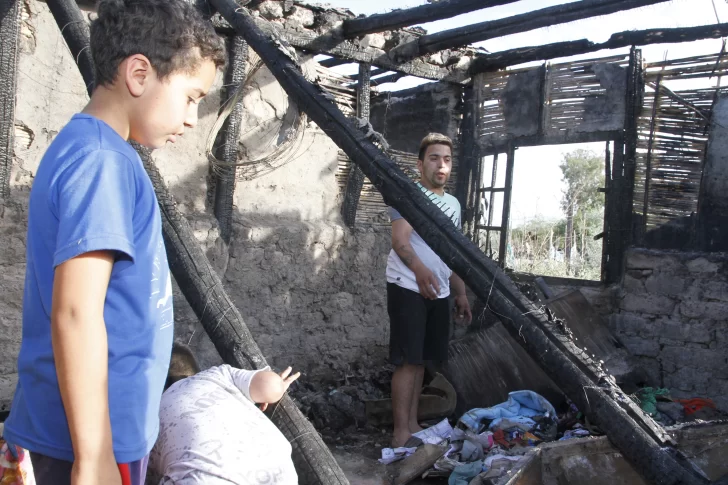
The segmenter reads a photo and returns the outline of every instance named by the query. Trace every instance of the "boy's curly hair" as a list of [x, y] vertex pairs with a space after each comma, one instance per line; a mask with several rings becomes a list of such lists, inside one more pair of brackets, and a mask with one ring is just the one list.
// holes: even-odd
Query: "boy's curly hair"
[[115, 82], [120, 63], [130, 55], [141, 54], [149, 59], [159, 78], [163, 79], [175, 72], [194, 72], [203, 59], [211, 60], [217, 68], [224, 67], [226, 60], [224, 42], [216, 33], [211, 23], [205, 20], [193, 5], [183, 0], [100, 0], [98, 4], [98, 17], [90, 25], [91, 51], [95, 66], [96, 86], [111, 85]]

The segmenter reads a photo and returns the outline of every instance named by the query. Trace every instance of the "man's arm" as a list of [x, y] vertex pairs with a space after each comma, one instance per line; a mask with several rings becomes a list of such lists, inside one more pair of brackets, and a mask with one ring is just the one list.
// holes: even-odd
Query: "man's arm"
[[108, 399], [108, 342], [103, 313], [105, 299], [113, 265], [114, 253], [109, 251], [97, 251], [84, 254], [60, 264], [55, 271], [52, 300], [51, 323], [52, 345], [60, 391], [69, 427], [75, 459], [72, 474], [72, 485], [121, 484], [121, 477], [114, 457]]
[[413, 229], [409, 223], [404, 219], [397, 219], [392, 222], [392, 247], [403, 263], [414, 272], [419, 289], [422, 296], [429, 299], [436, 299], [440, 291], [439, 283], [432, 272], [424, 265], [411, 246], [410, 239]]
[[470, 305], [467, 298], [465, 285], [463, 280], [455, 273], [453, 271], [449, 279], [452, 292], [455, 298], [455, 304], [458, 317], [467, 325], [471, 322], [472, 316]]

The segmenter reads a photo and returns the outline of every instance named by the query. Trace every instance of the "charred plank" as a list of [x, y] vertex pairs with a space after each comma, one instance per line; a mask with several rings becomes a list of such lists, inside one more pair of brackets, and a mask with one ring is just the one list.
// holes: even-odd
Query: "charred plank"
[[10, 177], [13, 160], [15, 105], [16, 94], [20, 20], [20, 0], [0, 0], [0, 199], [7, 197], [10, 191]]
[[470, 74], [493, 71], [514, 65], [534, 61], [565, 57], [609, 49], [615, 49], [634, 45], [639, 46], [654, 44], [690, 42], [703, 39], [728, 37], [728, 23], [682, 28], [651, 29], [635, 31], [626, 31], [613, 34], [605, 43], [594, 43], [586, 39], [535, 46], [525, 47], [476, 56], [470, 67]]
[[[358, 165], [352, 165], [351, 169], [348, 176], [346, 189], [341, 211], [345, 224], [350, 227], [354, 227], [356, 218], [356, 214], [365, 178], [364, 174]], [[359, 67], [357, 91], [357, 117], [364, 121], [369, 121], [370, 111], [371, 87], [370, 83], [371, 71], [371, 65], [367, 64], [360, 64]]]
[[574, 2], [553, 6], [514, 16], [470, 25], [463, 27], [426, 35], [413, 42], [399, 46], [395, 49], [400, 57], [405, 58], [420, 56], [442, 50], [463, 46], [477, 42], [554, 25], [565, 23], [586, 18], [610, 14], [619, 11], [632, 9], [663, 2], [668, 0], [582, 0]]
[[438, 2], [407, 9], [396, 10], [387, 13], [371, 15], [363, 18], [345, 20], [343, 24], [344, 35], [349, 38], [377, 32], [381, 32], [438, 20], [450, 18], [466, 13], [490, 7], [513, 3], [519, 0], [442, 0]]
[[[219, 223], [220, 235], [225, 242], [229, 244], [232, 231], [233, 205], [236, 180], [236, 167], [232, 165], [222, 166], [215, 167], [215, 185], [214, 214]], [[238, 160], [238, 144], [241, 128], [243, 112], [243, 102], [242, 97], [234, 106], [229, 116], [223, 125], [218, 139], [219, 143], [217, 157], [228, 164], [235, 164]], [[245, 81], [248, 49], [244, 40], [239, 36], [232, 36], [228, 42], [229, 62], [225, 76], [226, 94], [225, 99], [231, 99], [235, 94], [236, 88]]]

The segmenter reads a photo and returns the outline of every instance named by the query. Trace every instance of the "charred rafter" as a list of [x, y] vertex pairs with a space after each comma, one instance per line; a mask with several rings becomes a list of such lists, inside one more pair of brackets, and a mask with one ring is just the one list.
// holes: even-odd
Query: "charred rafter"
[[605, 43], [594, 43], [586, 39], [535, 46], [512, 49], [489, 54], [477, 55], [470, 66], [471, 75], [482, 72], [488, 72], [523, 63], [540, 60], [546, 60], [561, 57], [566, 57], [609, 49], [615, 49], [634, 45], [639, 46], [652, 44], [689, 42], [703, 39], [728, 37], [728, 23], [682, 28], [651, 29], [635, 31], [626, 31], [613, 34]]
[[490, 7], [513, 3], [519, 0], [442, 0], [436, 3], [427, 4], [407, 9], [396, 10], [387, 13], [371, 15], [363, 18], [344, 20], [343, 29], [345, 37], [354, 37], [377, 32], [381, 32], [432, 21], [450, 18], [466, 13]]

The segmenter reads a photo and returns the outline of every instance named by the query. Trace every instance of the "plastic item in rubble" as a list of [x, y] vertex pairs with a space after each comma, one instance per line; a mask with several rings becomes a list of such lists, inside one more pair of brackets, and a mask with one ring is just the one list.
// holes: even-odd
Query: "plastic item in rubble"
[[437, 445], [450, 438], [453, 430], [447, 419], [444, 419], [436, 425], [413, 434], [412, 436], [420, 439], [424, 443]]
[[574, 429], [572, 430], [567, 430], [562, 438], [560, 438], [560, 441], [575, 438], [579, 438], [583, 437], [590, 436], [590, 432], [585, 429]]
[[398, 448], [386, 448], [382, 449], [382, 457], [378, 461], [383, 464], [387, 465], [394, 462], [401, 460], [415, 453], [417, 448], [410, 448], [400, 447]]

